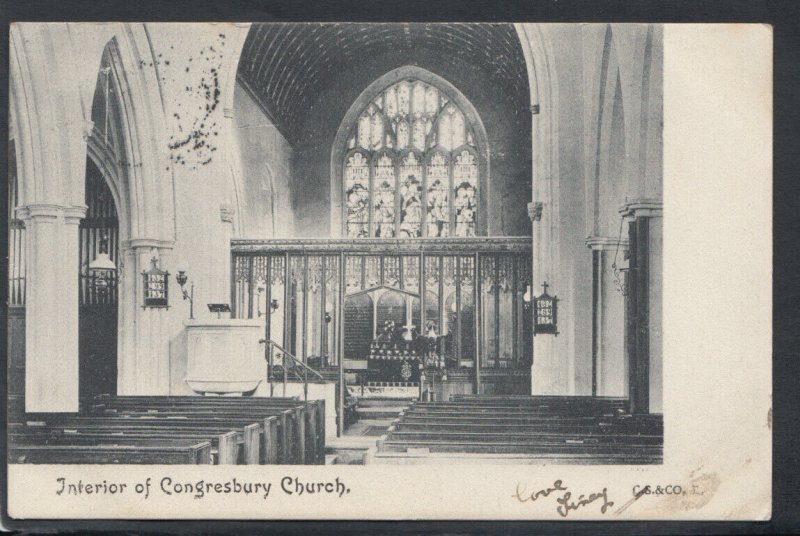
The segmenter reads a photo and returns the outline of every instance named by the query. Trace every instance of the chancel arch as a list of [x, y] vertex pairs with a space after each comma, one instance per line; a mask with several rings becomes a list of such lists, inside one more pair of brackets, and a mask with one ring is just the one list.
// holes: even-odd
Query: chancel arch
[[442, 77], [416, 66], [404, 66], [386, 73], [368, 86], [349, 108], [336, 134], [331, 153], [331, 230], [349, 238], [373, 238], [464, 237], [485, 235], [487, 227], [486, 201], [490, 195], [490, 152], [486, 130], [474, 106], [460, 91]]

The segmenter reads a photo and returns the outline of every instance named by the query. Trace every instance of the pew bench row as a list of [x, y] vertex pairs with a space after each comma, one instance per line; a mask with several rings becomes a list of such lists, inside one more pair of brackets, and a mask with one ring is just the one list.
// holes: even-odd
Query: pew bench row
[[416, 402], [400, 414], [376, 444], [377, 458], [389, 460], [395, 454], [402, 463], [420, 456], [473, 455], [501, 456], [508, 455], [523, 455], [548, 463], [613, 463], [644, 464], [661, 463], [663, 456], [663, 418], [659, 415], [629, 415], [626, 410], [627, 401], [623, 399], [594, 399], [590, 397], [553, 397], [456, 395], [447, 402]]
[[251, 464], [324, 464], [325, 429], [324, 400], [304, 402], [294, 399], [183, 397], [100, 397], [83, 401], [79, 415], [52, 414], [34, 421], [21, 418], [9, 423], [9, 463], [184, 463]]

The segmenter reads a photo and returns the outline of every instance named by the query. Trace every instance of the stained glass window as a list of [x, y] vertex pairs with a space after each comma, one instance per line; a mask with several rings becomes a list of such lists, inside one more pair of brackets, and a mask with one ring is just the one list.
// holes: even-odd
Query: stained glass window
[[404, 121], [400, 121], [397, 126], [397, 142], [396, 146], [398, 150], [402, 150], [408, 147], [409, 143], [409, 131], [408, 124]]
[[376, 237], [389, 238], [395, 236], [395, 171], [393, 159], [387, 154], [384, 154], [379, 157], [375, 166], [375, 192], [373, 201], [373, 208], [374, 214], [373, 218]]
[[371, 140], [373, 149], [379, 149], [382, 147], [383, 133], [383, 121], [381, 113], [375, 113], [371, 119]]
[[463, 145], [465, 137], [464, 134], [464, 120], [463, 116], [459, 111], [455, 111], [452, 116], [451, 125], [452, 149], [456, 149]]
[[416, 82], [414, 85], [413, 94], [413, 113], [415, 117], [421, 117], [425, 112], [425, 89], [424, 85], [420, 82]]
[[398, 86], [398, 107], [400, 115], [405, 116], [409, 115], [410, 109], [410, 90], [408, 82], [401, 82]]
[[440, 119], [438, 124], [439, 144], [442, 148], [448, 151], [452, 149], [451, 122], [451, 118], [449, 114], [445, 112]]
[[384, 111], [386, 115], [389, 119], [394, 119], [397, 115], [398, 110], [397, 107], [397, 96], [395, 87], [391, 87], [386, 91], [385, 98], [385, 102]]
[[416, 79], [404, 79], [387, 87], [365, 107], [348, 136], [348, 152], [344, 160], [345, 232], [348, 237], [475, 237], [478, 232], [479, 205], [478, 201], [481, 165], [472, 125], [458, 105], [436, 86]]
[[431, 158], [428, 166], [427, 215], [427, 237], [441, 237], [448, 236], [449, 211], [448, 196], [449, 164], [443, 153], [437, 151]]
[[426, 135], [424, 122], [420, 119], [418, 119], [414, 122], [413, 129], [413, 145], [415, 149], [420, 150], [424, 150], [425, 148]]
[[367, 160], [361, 152], [355, 152], [348, 158], [345, 170], [345, 180], [347, 215], [347, 237], [369, 237], [369, 168]]
[[358, 130], [358, 138], [360, 147], [366, 149], [370, 149], [370, 134], [371, 136], [370, 127], [370, 118], [366, 114], [361, 117], [359, 121]]
[[465, 149], [456, 158], [453, 171], [453, 176], [455, 185], [454, 202], [456, 224], [455, 229], [455, 235], [461, 237], [475, 236], [475, 217], [477, 210], [477, 201], [476, 197], [478, 173], [478, 169], [475, 156], [469, 151]]
[[422, 172], [422, 166], [415, 153], [411, 152], [401, 161], [400, 172], [400, 238], [414, 238], [422, 235], [422, 192], [421, 188]]

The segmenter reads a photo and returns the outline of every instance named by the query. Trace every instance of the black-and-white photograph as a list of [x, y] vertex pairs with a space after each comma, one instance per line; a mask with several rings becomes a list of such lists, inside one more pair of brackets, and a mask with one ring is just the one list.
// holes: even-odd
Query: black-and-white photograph
[[8, 342], [8, 462], [12, 464], [278, 464], [327, 465], [492, 464], [663, 464], [662, 377], [662, 227], [663, 29], [659, 24], [339, 23], [168, 24], [162, 23], [19, 23], [11, 26], [10, 75]]

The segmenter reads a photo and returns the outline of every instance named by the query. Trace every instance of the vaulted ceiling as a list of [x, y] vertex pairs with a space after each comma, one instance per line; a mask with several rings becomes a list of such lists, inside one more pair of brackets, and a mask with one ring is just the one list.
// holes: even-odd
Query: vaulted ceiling
[[518, 36], [512, 24], [470, 24], [412, 23], [390, 24], [340, 23], [314, 24], [280, 23], [257, 23], [252, 26], [243, 48], [238, 70], [239, 77], [292, 143], [299, 137], [298, 126], [304, 122], [304, 115], [320, 92], [335, 80], [337, 76], [368, 58], [389, 54], [413, 64], [416, 51], [425, 50], [446, 62], [452, 58], [478, 70], [477, 75], [496, 87], [499, 98], [525, 103], [529, 98], [526, 66]]

